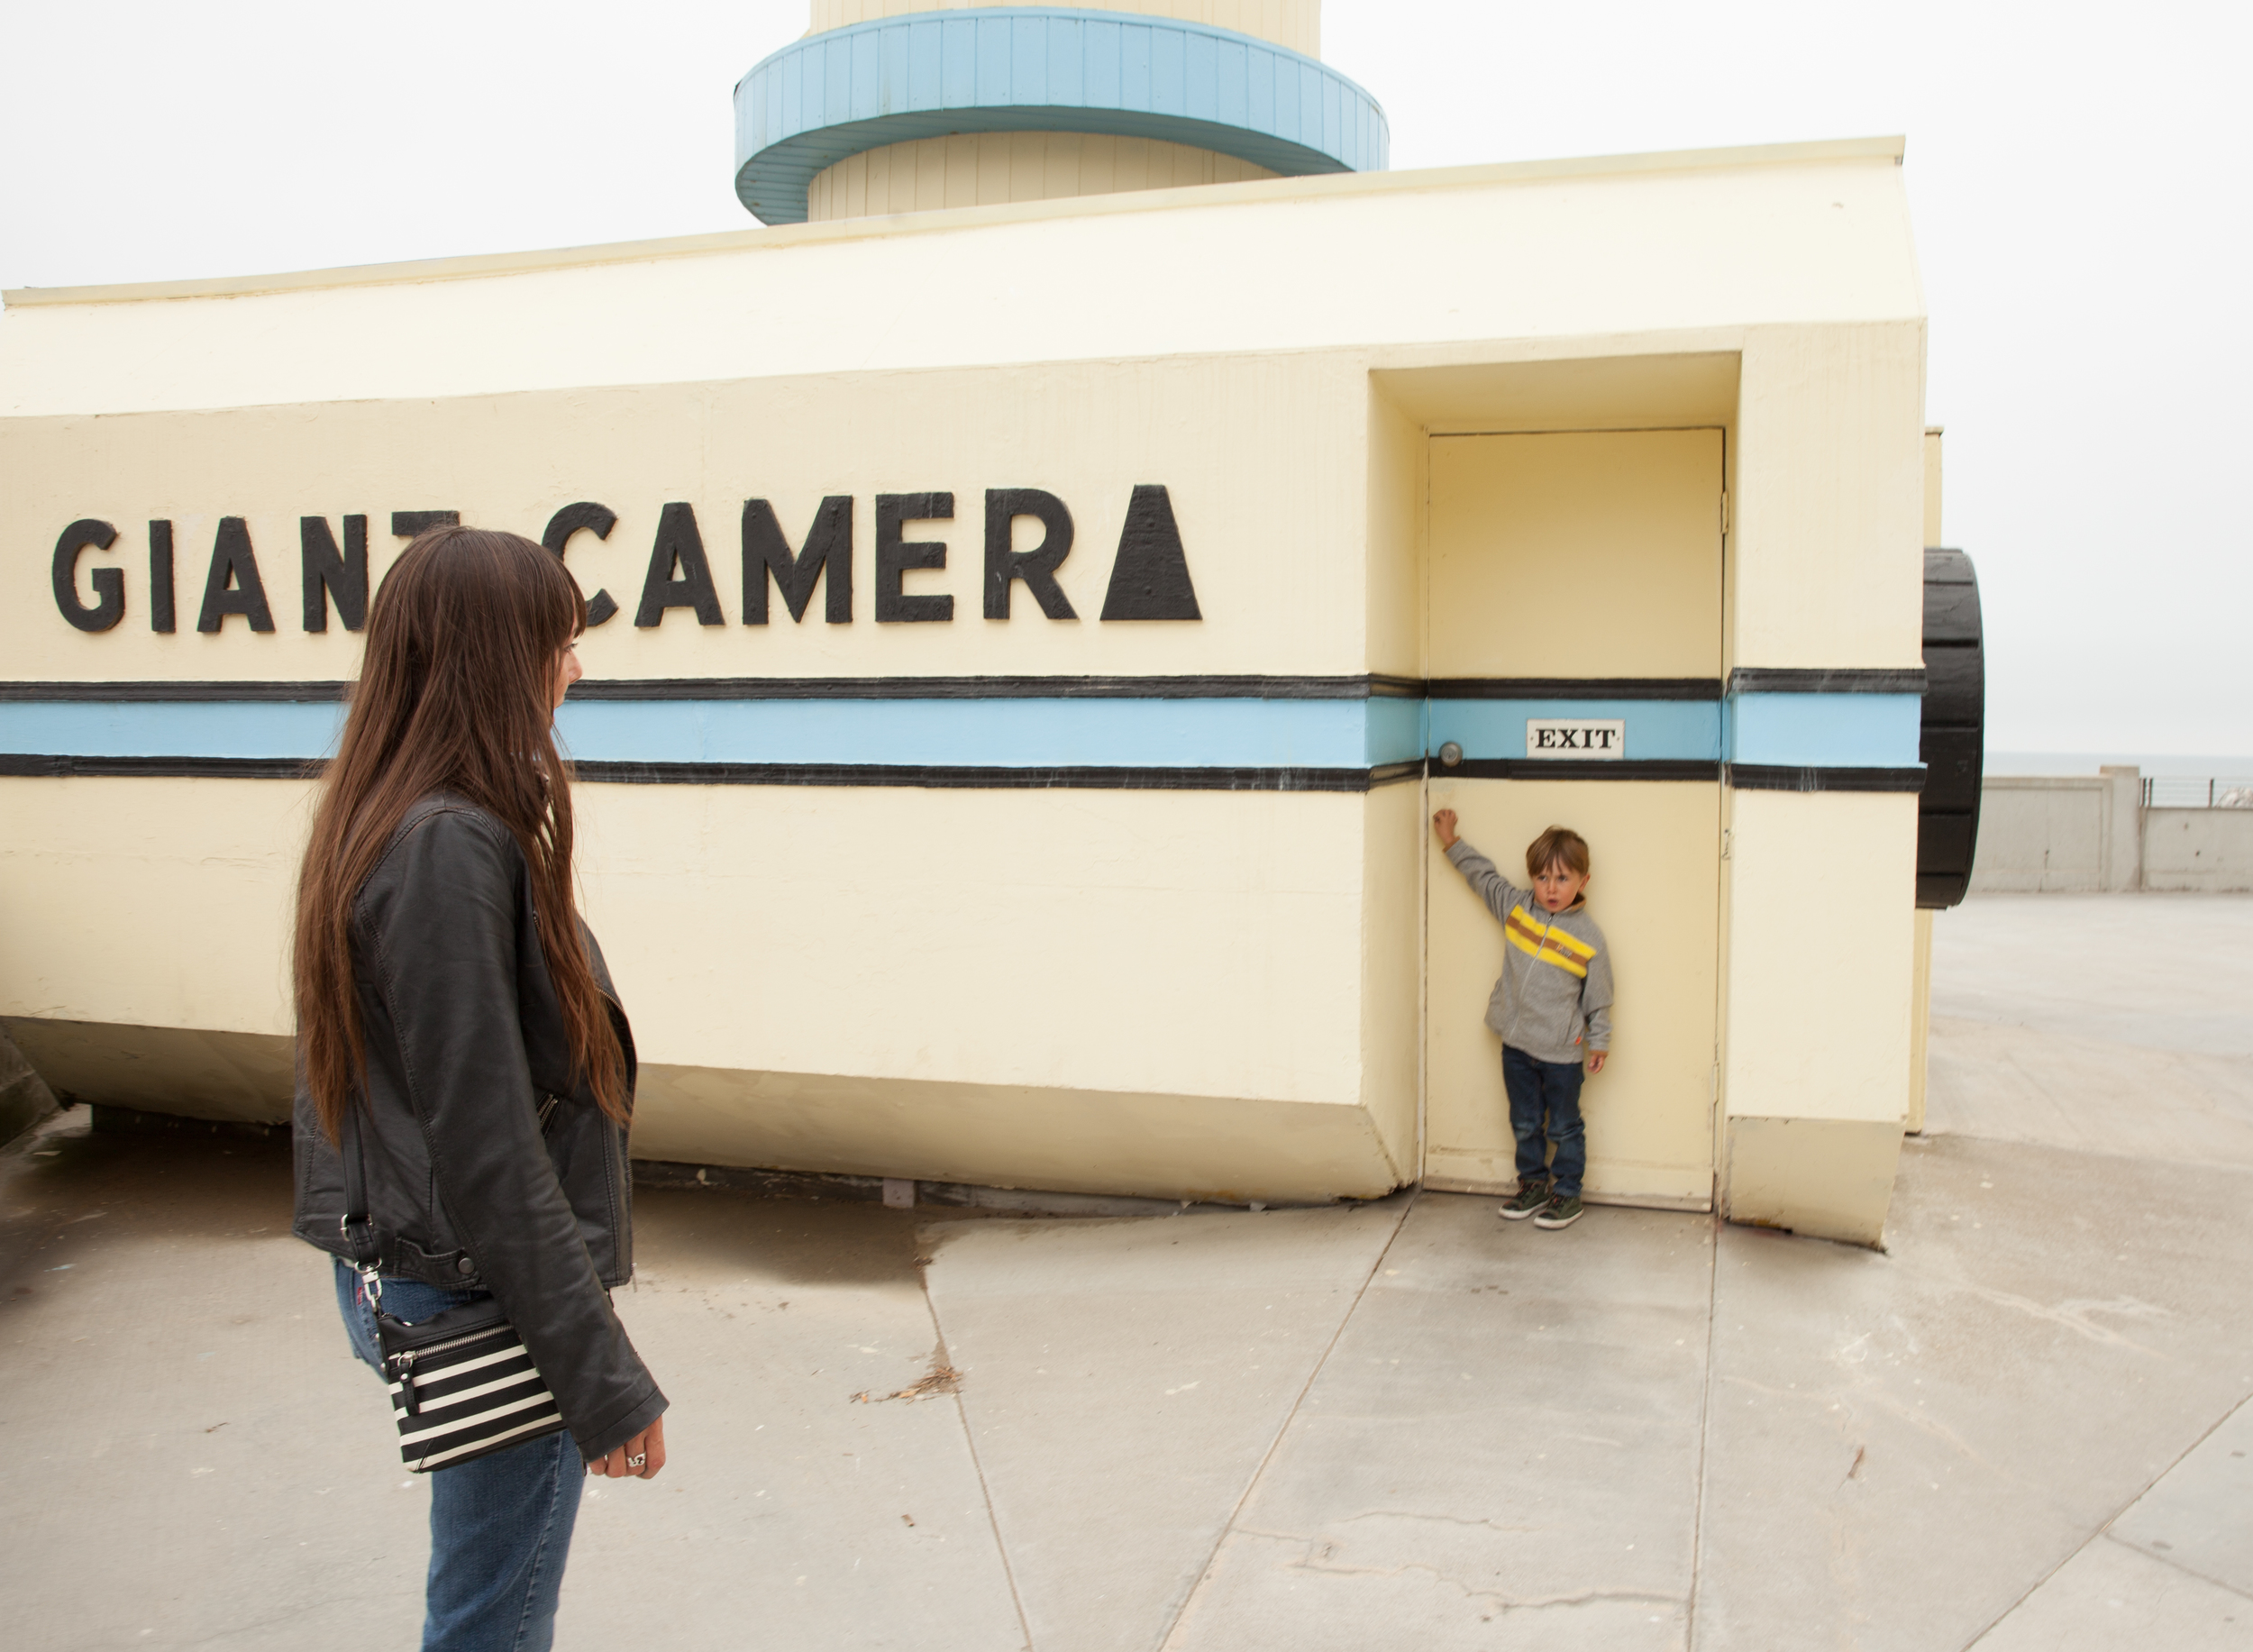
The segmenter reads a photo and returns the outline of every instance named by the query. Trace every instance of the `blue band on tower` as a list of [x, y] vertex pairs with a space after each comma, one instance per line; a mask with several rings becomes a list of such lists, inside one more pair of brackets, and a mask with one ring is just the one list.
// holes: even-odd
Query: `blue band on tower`
[[897, 142], [961, 133], [1019, 131], [1070, 132], [1151, 138], [1227, 153], [1285, 176], [1382, 170], [1388, 162], [1389, 130], [1383, 110], [1368, 92], [1318, 61], [1258, 38], [1175, 19], [1053, 7], [1007, 7], [886, 18], [808, 36], [764, 59], [734, 87], [738, 197], [767, 224], [806, 222], [808, 184], [822, 170], [852, 155]]

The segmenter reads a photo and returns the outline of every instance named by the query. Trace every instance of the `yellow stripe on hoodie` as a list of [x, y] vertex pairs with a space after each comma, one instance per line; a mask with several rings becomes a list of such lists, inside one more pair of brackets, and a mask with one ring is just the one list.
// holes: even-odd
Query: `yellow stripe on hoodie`
[[1595, 949], [1560, 931], [1535, 929], [1520, 909], [1513, 909], [1504, 931], [1510, 944], [1527, 954], [1585, 980], [1588, 960], [1592, 959]]

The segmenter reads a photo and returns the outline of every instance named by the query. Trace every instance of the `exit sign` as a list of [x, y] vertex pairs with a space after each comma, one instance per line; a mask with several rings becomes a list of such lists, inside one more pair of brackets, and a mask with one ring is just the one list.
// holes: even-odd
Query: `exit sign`
[[1625, 758], [1624, 720], [1556, 718], [1528, 718], [1526, 723], [1526, 753], [1528, 759], [1619, 760]]

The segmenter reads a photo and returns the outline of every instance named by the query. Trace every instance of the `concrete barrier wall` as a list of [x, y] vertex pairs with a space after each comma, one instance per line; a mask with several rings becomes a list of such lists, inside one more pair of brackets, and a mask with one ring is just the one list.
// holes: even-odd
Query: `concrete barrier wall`
[[2137, 888], [2139, 870], [2140, 777], [2134, 768], [2107, 768], [2095, 777], [1989, 777], [1984, 780], [1972, 891], [2091, 892]]
[[2253, 808], [2155, 808], [2144, 810], [2142, 886], [2145, 890], [2212, 892], [2253, 892]]
[[1988, 777], [1985, 780], [1971, 892], [2098, 892], [2140, 890], [2208, 892], [2253, 892], [2253, 809], [2143, 808], [2141, 774], [2133, 767], [2107, 767], [2095, 777]]

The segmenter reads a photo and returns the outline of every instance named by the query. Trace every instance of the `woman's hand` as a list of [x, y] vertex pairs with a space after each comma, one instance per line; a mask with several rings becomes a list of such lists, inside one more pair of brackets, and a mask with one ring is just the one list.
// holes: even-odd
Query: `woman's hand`
[[644, 1430], [603, 1457], [588, 1461], [588, 1474], [597, 1476], [653, 1478], [664, 1466], [666, 1459], [661, 1417]]
[[1450, 848], [1458, 841], [1456, 830], [1458, 817], [1456, 812], [1451, 808], [1443, 808], [1434, 813], [1433, 823], [1442, 849]]

